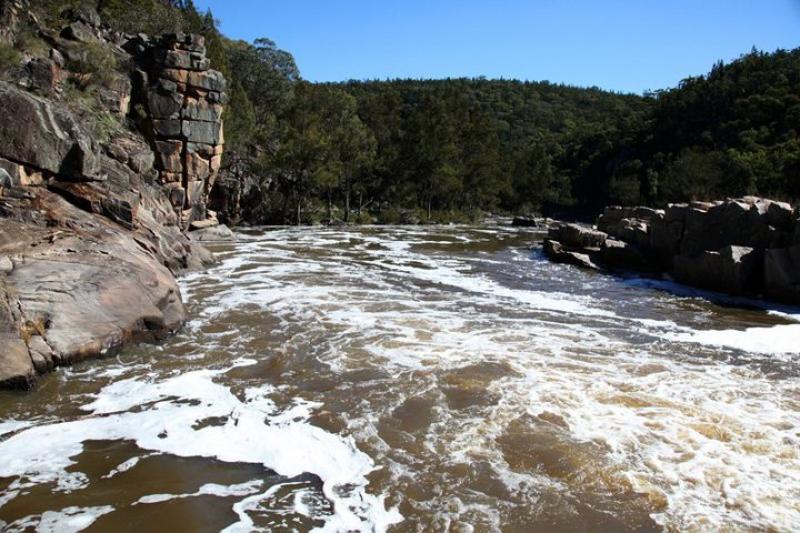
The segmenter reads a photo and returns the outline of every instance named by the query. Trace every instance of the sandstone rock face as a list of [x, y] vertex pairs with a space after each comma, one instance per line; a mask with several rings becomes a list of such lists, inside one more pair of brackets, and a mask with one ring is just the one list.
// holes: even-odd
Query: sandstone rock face
[[0, 157], [14, 162], [23, 163], [28, 167], [73, 179], [99, 179], [98, 165], [94, 154], [96, 150], [91, 139], [70, 114], [64, 110], [54, 106], [47, 100], [18, 89], [4, 82], [0, 83]]
[[14, 220], [4, 220], [0, 226], [0, 252], [12, 261], [13, 269], [0, 275], [4, 289], [1, 294], [16, 316], [3, 312], [0, 298], [0, 315], [4, 315], [0, 329], [13, 348], [10, 354], [0, 354], [0, 385], [30, 386], [35, 374], [89, 357], [102, 356], [133, 340], [155, 340], [177, 330], [186, 316], [178, 287], [171, 273], [158, 256], [142, 247], [137, 241], [137, 236], [104, 217], [93, 216], [74, 206], [58, 195], [38, 187], [31, 190], [34, 204], [41, 207], [43, 215], [62, 224], [58, 227], [39, 226], [24, 217]]
[[[130, 49], [137, 52], [120, 63], [134, 65], [130, 77], [120, 73], [98, 90], [97, 109], [76, 109], [59, 100], [62, 69], [79, 52], [78, 41], [109, 48], [116, 55], [124, 55], [125, 38], [102, 27], [95, 11], [81, 7], [66, 15], [71, 22], [61, 32], [49, 32], [50, 58], [29, 60], [16, 84], [0, 82], [0, 387], [32, 387], [38, 375], [85, 358], [103, 356], [132, 341], [160, 339], [180, 328], [186, 313], [173, 274], [202, 267], [214, 259], [198, 242], [230, 236], [227, 228], [217, 228], [216, 214], [205, 208], [219, 168], [223, 145], [221, 117], [225, 82], [219, 73], [210, 70], [201, 37], [173, 35], [156, 40], [141, 36]], [[94, 136], [85, 114], [101, 110], [118, 116], [122, 124], [131, 109], [132, 97], [147, 113], [139, 131], [121, 129], [108, 138]], [[18, 16], [22, 0], [0, 0], [0, 22]], [[190, 226], [199, 230], [192, 241], [185, 232]]]
[[[226, 152], [226, 163], [219, 173], [219, 178], [210, 193], [209, 202], [209, 207], [218, 213], [220, 221], [230, 225], [238, 225], [242, 220], [246, 211], [251, 221], [262, 203], [262, 199], [260, 193], [261, 187], [269, 188], [269, 182], [263, 183], [262, 177], [253, 175], [250, 171], [250, 166], [246, 163], [247, 159], [231, 152]], [[214, 162], [219, 168], [219, 159]]]
[[174, 208], [184, 230], [193, 223], [209, 219], [207, 212], [209, 196], [217, 177], [224, 142], [222, 115], [226, 84], [221, 74], [210, 68], [203, 37], [196, 35], [172, 34], [155, 41], [138, 37], [129, 42], [125, 47], [135, 53], [140, 66], [138, 94], [133, 98], [142, 103], [147, 115], [142, 127], [150, 136], [156, 157], [155, 162], [161, 183], [169, 186]]

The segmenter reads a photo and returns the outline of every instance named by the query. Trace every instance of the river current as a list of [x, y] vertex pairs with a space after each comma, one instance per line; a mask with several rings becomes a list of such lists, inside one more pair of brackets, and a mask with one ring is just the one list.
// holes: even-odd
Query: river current
[[213, 245], [220, 264], [180, 280], [192, 318], [181, 333], [159, 346], [137, 345], [114, 357], [59, 369], [31, 394], [0, 392], [0, 527], [10, 531], [386, 531], [619, 531], [800, 530], [800, 311], [701, 294], [668, 282], [593, 273], [547, 262], [533, 246], [536, 234], [503, 226], [437, 227], [295, 228], [241, 231], [239, 243]]

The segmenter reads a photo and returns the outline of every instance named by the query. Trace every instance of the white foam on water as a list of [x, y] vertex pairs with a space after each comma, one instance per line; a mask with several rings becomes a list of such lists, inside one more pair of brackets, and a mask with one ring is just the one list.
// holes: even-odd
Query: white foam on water
[[[279, 409], [270, 398], [276, 390], [268, 385], [245, 389], [242, 400], [222, 384], [225, 370], [200, 370], [169, 377], [136, 377], [108, 385], [85, 406], [87, 418], [61, 424], [11, 428], [19, 432], [0, 443], [0, 476], [9, 471], [41, 482], [56, 480], [64, 491], [81, 486], [87, 479], [64, 471], [87, 438], [134, 439], [140, 447], [156, 452], [262, 464], [288, 476], [311, 471], [323, 480], [325, 496], [335, 504], [335, 515], [323, 517], [326, 530], [384, 529], [401, 519], [396, 510], [387, 509], [383, 496], [367, 492], [366, 475], [378, 466], [390, 472], [389, 493], [398, 480], [430, 476], [453, 465], [484, 463], [518, 500], [493, 499], [445, 475], [437, 481], [441, 494], [409, 506], [454, 527], [504, 528], [504, 515], [518, 505], [533, 506], [545, 491], [576, 495], [613, 491], [647, 493], [656, 503], [652, 518], [668, 530], [796, 530], [800, 520], [800, 387], [795, 376], [769, 380], [756, 366], [735, 366], [719, 361], [717, 347], [744, 350], [760, 361], [782, 356], [791, 364], [800, 336], [797, 324], [715, 331], [700, 329], [708, 324], [674, 303], [681, 298], [649, 294], [646, 286], [632, 284], [631, 295], [643, 310], [653, 303], [671, 313], [665, 319], [638, 316], [603, 294], [607, 285], [621, 282], [529, 261], [529, 253], [509, 252], [513, 272], [502, 271], [502, 260], [421, 251], [416, 245], [438, 243], [428, 230], [394, 229], [376, 236], [353, 231], [289, 229], [241, 238], [236, 254], [225, 255], [221, 265], [180, 283], [193, 300], [203, 295], [191, 332], [233, 310], [262, 313], [278, 322], [278, 337], [289, 324], [303, 333], [286, 340], [302, 351], [312, 348], [333, 373], [372, 368], [392, 374], [372, 388], [359, 382], [359, 394], [344, 413], [348, 429], [337, 436], [309, 424], [312, 413], [325, 409], [325, 393], [315, 402], [299, 399]], [[564, 420], [561, 436], [578, 450], [587, 445], [594, 451], [575, 466], [586, 470], [574, 481], [509, 467], [498, 441], [512, 422], [543, 416]], [[434, 396], [432, 419], [419, 450], [396, 449], [383, 440], [381, 426], [404, 401], [418, 395]], [[497, 399], [459, 409], [449, 407], [443, 392], [448, 373], [488, 362], [503, 363], [510, 371], [494, 381], [466, 384]], [[240, 520], [227, 531], [250, 531], [256, 527], [253, 517], [268, 506], [282, 486], [252, 486], [233, 507]], [[315, 512], [299, 488], [284, 511], [307, 516]], [[191, 429], [196, 422], [209, 417], [228, 417], [224, 425]], [[480, 271], [489, 264], [504, 275], [496, 278]], [[547, 284], [530, 283], [526, 276], [549, 276]], [[207, 486], [199, 491], [225, 491], [231, 487]], [[196, 495], [150, 495], [153, 499]]]
[[39, 515], [28, 516], [7, 525], [5, 531], [11, 532], [35, 530], [39, 533], [70, 533], [82, 531], [90, 526], [99, 518], [109, 513], [113, 512], [114, 508], [110, 506], [99, 506], [97, 507], [70, 507], [57, 511], [47, 511]]
[[26, 428], [31, 426], [34, 423], [30, 421], [4, 420], [0, 422], [0, 438], [7, 434], [15, 432]]
[[[55, 482], [62, 484], [62, 490], [74, 490], [87, 485], [85, 476], [76, 482], [73, 475], [66, 471], [87, 440], [133, 440], [142, 449], [186, 457], [212, 457], [225, 462], [241, 462], [261, 464], [281, 475], [293, 477], [309, 471], [322, 478], [324, 495], [334, 504], [334, 515], [325, 519], [349, 529], [358, 530], [372, 526], [362, 520], [374, 520], [385, 525], [401, 520], [398, 512], [384, 508], [382, 498], [366, 493], [366, 475], [376, 468], [372, 460], [358, 449], [352, 439], [331, 434], [308, 423], [312, 405], [300, 402], [287, 414], [274, 411], [275, 406], [265, 398], [263, 387], [248, 393], [242, 402], [226, 387], [213, 381], [229, 369], [191, 371], [165, 379], [129, 379], [116, 382], [102, 389], [92, 402], [82, 407], [92, 415], [73, 421], [41, 425], [22, 430], [0, 444], [0, 477], [22, 477], [36, 483]], [[221, 426], [192, 427], [208, 417], [228, 417], [228, 422]], [[240, 360], [235, 366], [247, 365], [254, 361]], [[342, 486], [352, 487], [347, 491], [340, 490]]]
[[682, 333], [668, 334], [668, 338], [676, 342], [685, 342], [730, 348], [752, 353], [777, 355], [786, 354], [800, 354], [800, 325], [790, 324], [788, 325], [777, 325], [769, 327], [754, 327], [741, 330], [705, 330]]
[[183, 499], [208, 495], [225, 498], [227, 497], [248, 496], [258, 491], [265, 483], [261, 480], [251, 480], [251, 481], [239, 484], [231, 485], [223, 485], [210, 483], [202, 485], [196, 492], [185, 494], [159, 494], [147, 495], [140, 498], [133, 505], [160, 503], [177, 499]]

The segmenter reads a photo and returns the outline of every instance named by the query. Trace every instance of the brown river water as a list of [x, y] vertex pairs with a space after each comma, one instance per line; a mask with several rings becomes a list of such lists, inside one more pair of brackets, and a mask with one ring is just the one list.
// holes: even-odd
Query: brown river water
[[536, 234], [502, 226], [257, 229], [241, 231], [239, 243], [213, 245], [221, 264], [180, 280], [192, 317], [181, 333], [159, 346], [140, 345], [105, 360], [82, 363], [47, 376], [34, 394], [0, 392], [0, 529], [11, 531], [457, 531], [796, 531], [800, 529], [800, 311], [718, 298], [662, 281], [598, 274], [547, 262], [533, 246]]

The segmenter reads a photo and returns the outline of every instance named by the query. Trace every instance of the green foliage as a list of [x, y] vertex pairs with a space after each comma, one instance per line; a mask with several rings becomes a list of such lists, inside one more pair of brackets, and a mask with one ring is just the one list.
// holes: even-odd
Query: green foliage
[[117, 31], [132, 33], [147, 33], [153, 35], [189, 30], [191, 15], [196, 15], [196, 11], [188, 14], [185, 10], [178, 9], [175, 3], [158, 0], [99, 0], [97, 7], [103, 21]]
[[92, 117], [92, 130], [96, 139], [103, 143], [107, 142], [120, 133], [124, 128], [117, 117], [111, 113], [106, 111], [101, 111], [93, 114]]
[[642, 161], [637, 173], [646, 202], [654, 203], [757, 194], [793, 201], [800, 199], [800, 175], [797, 164], [800, 159], [800, 106], [800, 48], [791, 51], [779, 50], [771, 54], [754, 51], [729, 64], [717, 63], [708, 75], [686, 79], [677, 88], [657, 93], [651, 117], [626, 150], [618, 154], [614, 165], [626, 165], [632, 160]]
[[0, 43], [0, 74], [18, 65], [22, 58], [20, 53], [13, 47], [4, 43]]
[[93, 83], [103, 85], [108, 85], [118, 73], [117, 70], [117, 59], [110, 48], [99, 43], [76, 43], [77, 53], [74, 60], [67, 65], [68, 69], [81, 75], [84, 84]]
[[35, 57], [46, 57], [50, 48], [44, 40], [39, 36], [37, 32], [29, 29], [27, 29], [20, 32], [15, 41], [15, 47], [20, 51]]
[[254, 106], [238, 80], [234, 80], [230, 85], [229, 92], [230, 97], [228, 108], [225, 116], [226, 136], [229, 149], [237, 150], [243, 148], [254, 139], [257, 131], [257, 119]]

